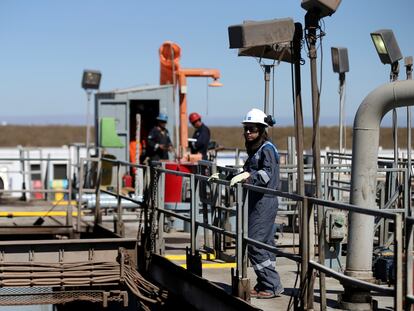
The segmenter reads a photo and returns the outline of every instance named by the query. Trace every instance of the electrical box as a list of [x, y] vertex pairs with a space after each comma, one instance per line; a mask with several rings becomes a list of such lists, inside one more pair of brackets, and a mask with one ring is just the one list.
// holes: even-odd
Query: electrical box
[[329, 243], [334, 243], [341, 242], [345, 238], [347, 229], [347, 218], [345, 213], [341, 211], [337, 211], [330, 209], [325, 212], [325, 219], [326, 223], [325, 227], [326, 237], [326, 241]]

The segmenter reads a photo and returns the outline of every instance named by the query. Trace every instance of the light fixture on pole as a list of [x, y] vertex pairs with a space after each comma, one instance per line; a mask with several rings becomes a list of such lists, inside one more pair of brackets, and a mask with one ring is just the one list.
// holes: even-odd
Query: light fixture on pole
[[339, 111], [339, 152], [344, 154], [344, 135], [346, 138], [346, 130], [345, 132], [345, 136], [343, 132], [344, 128], [344, 114], [345, 92], [345, 73], [349, 71], [348, 51], [347, 48], [341, 47], [331, 47], [331, 53], [333, 69], [334, 72], [339, 74], [339, 92], [340, 96]]
[[[380, 59], [383, 64], [390, 64], [391, 68], [390, 77], [391, 82], [398, 80], [399, 68], [399, 62], [403, 57], [393, 32], [391, 29], [380, 29], [370, 34], [375, 47]], [[398, 161], [397, 124], [397, 113], [396, 109], [393, 109], [393, 116], [392, 120], [393, 128], [394, 152], [394, 162], [396, 166]]]
[[392, 30], [388, 29], [382, 29], [371, 33], [371, 37], [373, 41], [375, 47], [382, 63], [385, 64], [393, 64], [397, 62], [403, 58], [399, 47], [396, 39], [394, 35]]
[[[315, 176], [315, 183], [314, 181], [315, 191], [314, 196], [318, 198], [322, 197], [321, 167], [320, 128], [319, 124], [320, 116], [320, 92], [317, 80], [317, 50], [316, 45], [319, 38], [320, 43], [325, 33], [320, 26], [320, 20], [324, 17], [332, 15], [337, 9], [342, 0], [301, 0], [301, 7], [307, 11], [305, 18], [305, 40], [308, 47], [308, 56], [310, 60], [311, 85], [312, 103], [313, 133], [312, 147], [313, 165], [313, 169]], [[325, 233], [323, 229], [318, 236], [318, 251], [319, 255], [318, 260], [319, 264], [324, 264], [325, 258]], [[318, 228], [323, 228], [325, 221], [325, 212], [324, 207], [319, 205], [317, 208], [317, 224]], [[321, 310], [326, 310], [326, 295], [321, 290], [320, 303]], [[320, 288], [325, 288], [325, 274], [320, 272], [319, 281]], [[304, 289], [304, 292], [300, 295], [308, 295], [308, 289]], [[302, 278], [308, 277], [302, 273]], [[307, 304], [302, 307], [307, 310]]]
[[[365, 260], [372, 255], [374, 240], [374, 220], [369, 216], [354, 212], [350, 212], [348, 216], [348, 238], [347, 255], [345, 275], [352, 277], [356, 277], [361, 280], [371, 282], [373, 279], [373, 269], [371, 260]], [[395, 81], [398, 75], [398, 61], [402, 58], [401, 53], [391, 30], [379, 30], [370, 34], [381, 61], [385, 64], [391, 64], [391, 80]], [[344, 309], [356, 310], [360, 307], [364, 308], [372, 302], [372, 295], [369, 289], [348, 285], [344, 286], [345, 291], [343, 296], [342, 305]], [[361, 190], [358, 183], [358, 189], [353, 191], [350, 202], [357, 205], [362, 202], [369, 202], [361, 199]], [[397, 156], [396, 147], [397, 146], [396, 139], [396, 112], [394, 108], [393, 113], [394, 145], [394, 155]], [[358, 174], [352, 174], [351, 183], [351, 188], [355, 187], [353, 184], [357, 178], [356, 176], [360, 173], [358, 170]], [[370, 208], [376, 208], [375, 201], [373, 206], [367, 206]], [[395, 166], [397, 159], [395, 156], [394, 160]], [[390, 186], [390, 190], [396, 190]], [[353, 162], [353, 166], [358, 164]], [[360, 236], [364, 236], [363, 240]], [[353, 153], [357, 148], [354, 148]]]
[[[411, 152], [412, 148], [411, 131], [412, 125], [411, 118], [412, 120], [411, 113], [411, 108], [409, 105], [407, 108], [407, 174], [408, 178], [405, 179], [406, 183], [405, 187], [406, 187], [408, 193], [411, 193], [412, 167]], [[406, 69], [406, 76], [407, 80], [412, 80], [413, 62], [413, 56], [408, 56], [404, 58], [404, 65]], [[412, 216], [411, 204], [411, 200], [408, 200], [407, 205], [407, 215]], [[412, 284], [412, 277], [411, 275], [407, 281], [407, 282], [411, 282], [406, 284]], [[410, 248], [412, 250], [412, 244]]]
[[[295, 32], [295, 25], [293, 19], [289, 18], [284, 18], [261, 21], [246, 21], [242, 24], [234, 25], [228, 27], [229, 42], [230, 48], [239, 48], [238, 56], [248, 56], [271, 59], [281, 61], [293, 62], [290, 50], [291, 44], [293, 40]], [[264, 69], [265, 90], [264, 107], [264, 112], [269, 115], [269, 91], [270, 71], [273, 65], [263, 65]]]
[[93, 92], [93, 90], [98, 90], [100, 85], [101, 77], [101, 72], [96, 70], [84, 70], [83, 73], [81, 85], [84, 90], [86, 91], [87, 96], [87, 100], [86, 131], [86, 146], [87, 154], [89, 153], [90, 137], [90, 106], [91, 96]]

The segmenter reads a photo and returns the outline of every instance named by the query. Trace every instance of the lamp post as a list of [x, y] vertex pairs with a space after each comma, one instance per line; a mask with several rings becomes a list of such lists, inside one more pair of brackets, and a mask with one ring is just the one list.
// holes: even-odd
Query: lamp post
[[100, 85], [101, 77], [101, 72], [96, 70], [84, 70], [83, 73], [81, 86], [86, 92], [87, 96], [87, 100], [86, 129], [86, 149], [87, 155], [89, 154], [90, 136], [90, 108], [91, 96], [93, 92], [93, 90], [98, 90]]
[[346, 137], [346, 130], [345, 132], [345, 136], [343, 132], [344, 126], [344, 115], [345, 93], [345, 73], [349, 71], [349, 67], [348, 54], [347, 48], [341, 47], [332, 47], [331, 51], [333, 70], [334, 72], [339, 74], [339, 92], [340, 96], [339, 111], [339, 153], [344, 153], [345, 146], [344, 145], [344, 136]]
[[[411, 194], [412, 189], [411, 185], [412, 175], [411, 147], [411, 107], [407, 106], [407, 175], [405, 188], [407, 189], [406, 192], [408, 193], [406, 203], [406, 209], [405, 211], [407, 216], [412, 216], [411, 201]], [[413, 57], [409, 56], [404, 58], [404, 64], [406, 68], [406, 76], [407, 80], [412, 80], [413, 62]], [[406, 281], [407, 295], [412, 295], [413, 291], [413, 275], [406, 272]], [[408, 238], [406, 242], [406, 249], [411, 250], [413, 249], [413, 239]], [[406, 261], [406, 267], [413, 267], [413, 261], [412, 256], [407, 256]]]
[[[349, 226], [348, 231], [348, 248], [345, 275], [358, 278], [369, 282], [373, 280], [372, 265], [372, 260], [367, 260], [367, 256], [371, 256], [373, 251], [374, 223], [373, 219], [369, 216], [353, 212], [349, 212], [348, 221]], [[382, 63], [391, 65], [391, 81], [395, 81], [398, 76], [398, 62], [402, 56], [392, 31], [385, 29], [371, 33], [371, 37], [376, 49]], [[368, 208], [375, 208], [375, 203], [366, 199], [370, 196], [364, 193], [371, 193], [370, 189], [375, 189], [368, 185], [361, 188], [361, 184], [357, 181], [359, 176], [366, 182], [365, 176], [359, 170], [359, 164], [365, 168], [372, 169], [367, 163], [353, 159], [353, 169], [351, 179], [352, 194], [350, 200], [351, 204], [359, 205], [368, 204]], [[372, 301], [372, 296], [370, 290], [347, 285], [343, 296], [342, 305], [345, 309], [357, 310], [358, 305], [362, 308], [369, 305]], [[396, 130], [397, 120], [396, 110], [393, 109], [394, 149], [394, 164], [397, 164], [397, 134]], [[354, 146], [358, 146], [356, 142], [355, 131], [361, 132], [360, 123], [357, 127], [354, 123]], [[392, 177], [393, 184], [397, 180]], [[358, 153], [354, 149], [352, 153]], [[395, 187], [389, 187], [394, 191]], [[358, 173], [354, 174], [354, 169]], [[355, 120], [358, 120], [358, 114]], [[368, 129], [371, 126], [366, 125]], [[367, 155], [368, 159], [371, 156]]]
[[[312, 153], [313, 159], [313, 168], [315, 176], [315, 191], [314, 196], [320, 198], [322, 193], [321, 188], [321, 169], [320, 146], [320, 129], [319, 125], [320, 109], [320, 93], [317, 81], [317, 51], [316, 44], [319, 37], [321, 41], [324, 34], [319, 25], [319, 21], [324, 17], [332, 15], [336, 10], [340, 4], [341, 0], [302, 0], [301, 5], [307, 12], [305, 16], [305, 40], [309, 50], [308, 55], [310, 62], [311, 83], [312, 105], [313, 127]], [[320, 264], [324, 264], [325, 260], [325, 211], [323, 206], [319, 205], [317, 207], [318, 245], [318, 260]], [[319, 275], [319, 285], [321, 294], [320, 301], [320, 306], [321, 310], [326, 310], [325, 279], [325, 274], [321, 272]], [[313, 309], [313, 301], [311, 300], [303, 307], [306, 309]], [[313, 291], [313, 282], [310, 282], [309, 288], [305, 289], [305, 294]], [[309, 274], [309, 279], [313, 279], [316, 274]], [[311, 243], [313, 237], [309, 237]]]
[[[392, 30], [388, 29], [383, 29], [370, 33], [371, 37], [375, 47], [380, 59], [383, 64], [390, 64], [391, 68], [390, 77], [390, 81], [393, 82], [398, 79], [399, 69], [399, 61], [403, 58], [399, 47], [396, 39]], [[397, 132], [397, 120], [398, 118], [396, 109], [393, 109], [393, 115], [392, 122], [393, 130], [394, 152], [394, 163], [396, 167], [398, 158], [398, 146], [397, 141], [398, 137]]]

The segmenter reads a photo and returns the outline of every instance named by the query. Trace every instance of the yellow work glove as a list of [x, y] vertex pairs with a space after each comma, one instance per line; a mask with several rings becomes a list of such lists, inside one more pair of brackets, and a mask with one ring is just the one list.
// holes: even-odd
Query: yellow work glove
[[242, 172], [244, 173], [241, 173], [233, 177], [230, 182], [230, 186], [234, 186], [236, 183], [241, 182], [247, 179], [250, 175], [250, 173], [246, 172]]

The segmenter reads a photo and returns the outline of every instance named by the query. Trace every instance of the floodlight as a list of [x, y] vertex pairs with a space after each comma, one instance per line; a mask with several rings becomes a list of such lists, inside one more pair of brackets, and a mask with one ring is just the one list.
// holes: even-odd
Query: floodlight
[[261, 58], [265, 59], [278, 60], [285, 62], [292, 63], [294, 60], [290, 46], [290, 42], [288, 43], [256, 46], [247, 48], [240, 48], [237, 56], [247, 56]]
[[262, 21], [246, 21], [242, 24], [234, 25], [228, 27], [229, 42], [230, 48], [245, 48], [283, 43], [292, 41], [293, 39], [295, 28], [293, 19], [289, 18], [285, 18], [281, 19], [277, 19]]
[[81, 87], [86, 91], [87, 99], [87, 103], [86, 126], [86, 151], [89, 156], [90, 131], [90, 122], [89, 124], [90, 116], [91, 96], [93, 92], [93, 90], [98, 90], [100, 85], [101, 76], [101, 72], [97, 70], [84, 70], [83, 73]]
[[317, 14], [319, 18], [324, 18], [323, 17], [332, 15], [337, 9], [341, 2], [341, 0], [302, 0], [301, 4], [302, 8], [308, 11], [312, 11], [316, 13]]
[[101, 72], [96, 70], [84, 70], [82, 80], [82, 88], [86, 90], [87, 89], [99, 89], [101, 77]]
[[393, 64], [397, 62], [403, 58], [399, 47], [395, 37], [392, 30], [388, 29], [382, 29], [371, 33], [371, 37], [381, 61], [384, 64]]
[[331, 55], [332, 59], [333, 71], [336, 73], [344, 73], [349, 71], [348, 51], [347, 48], [341, 47], [331, 47]]

